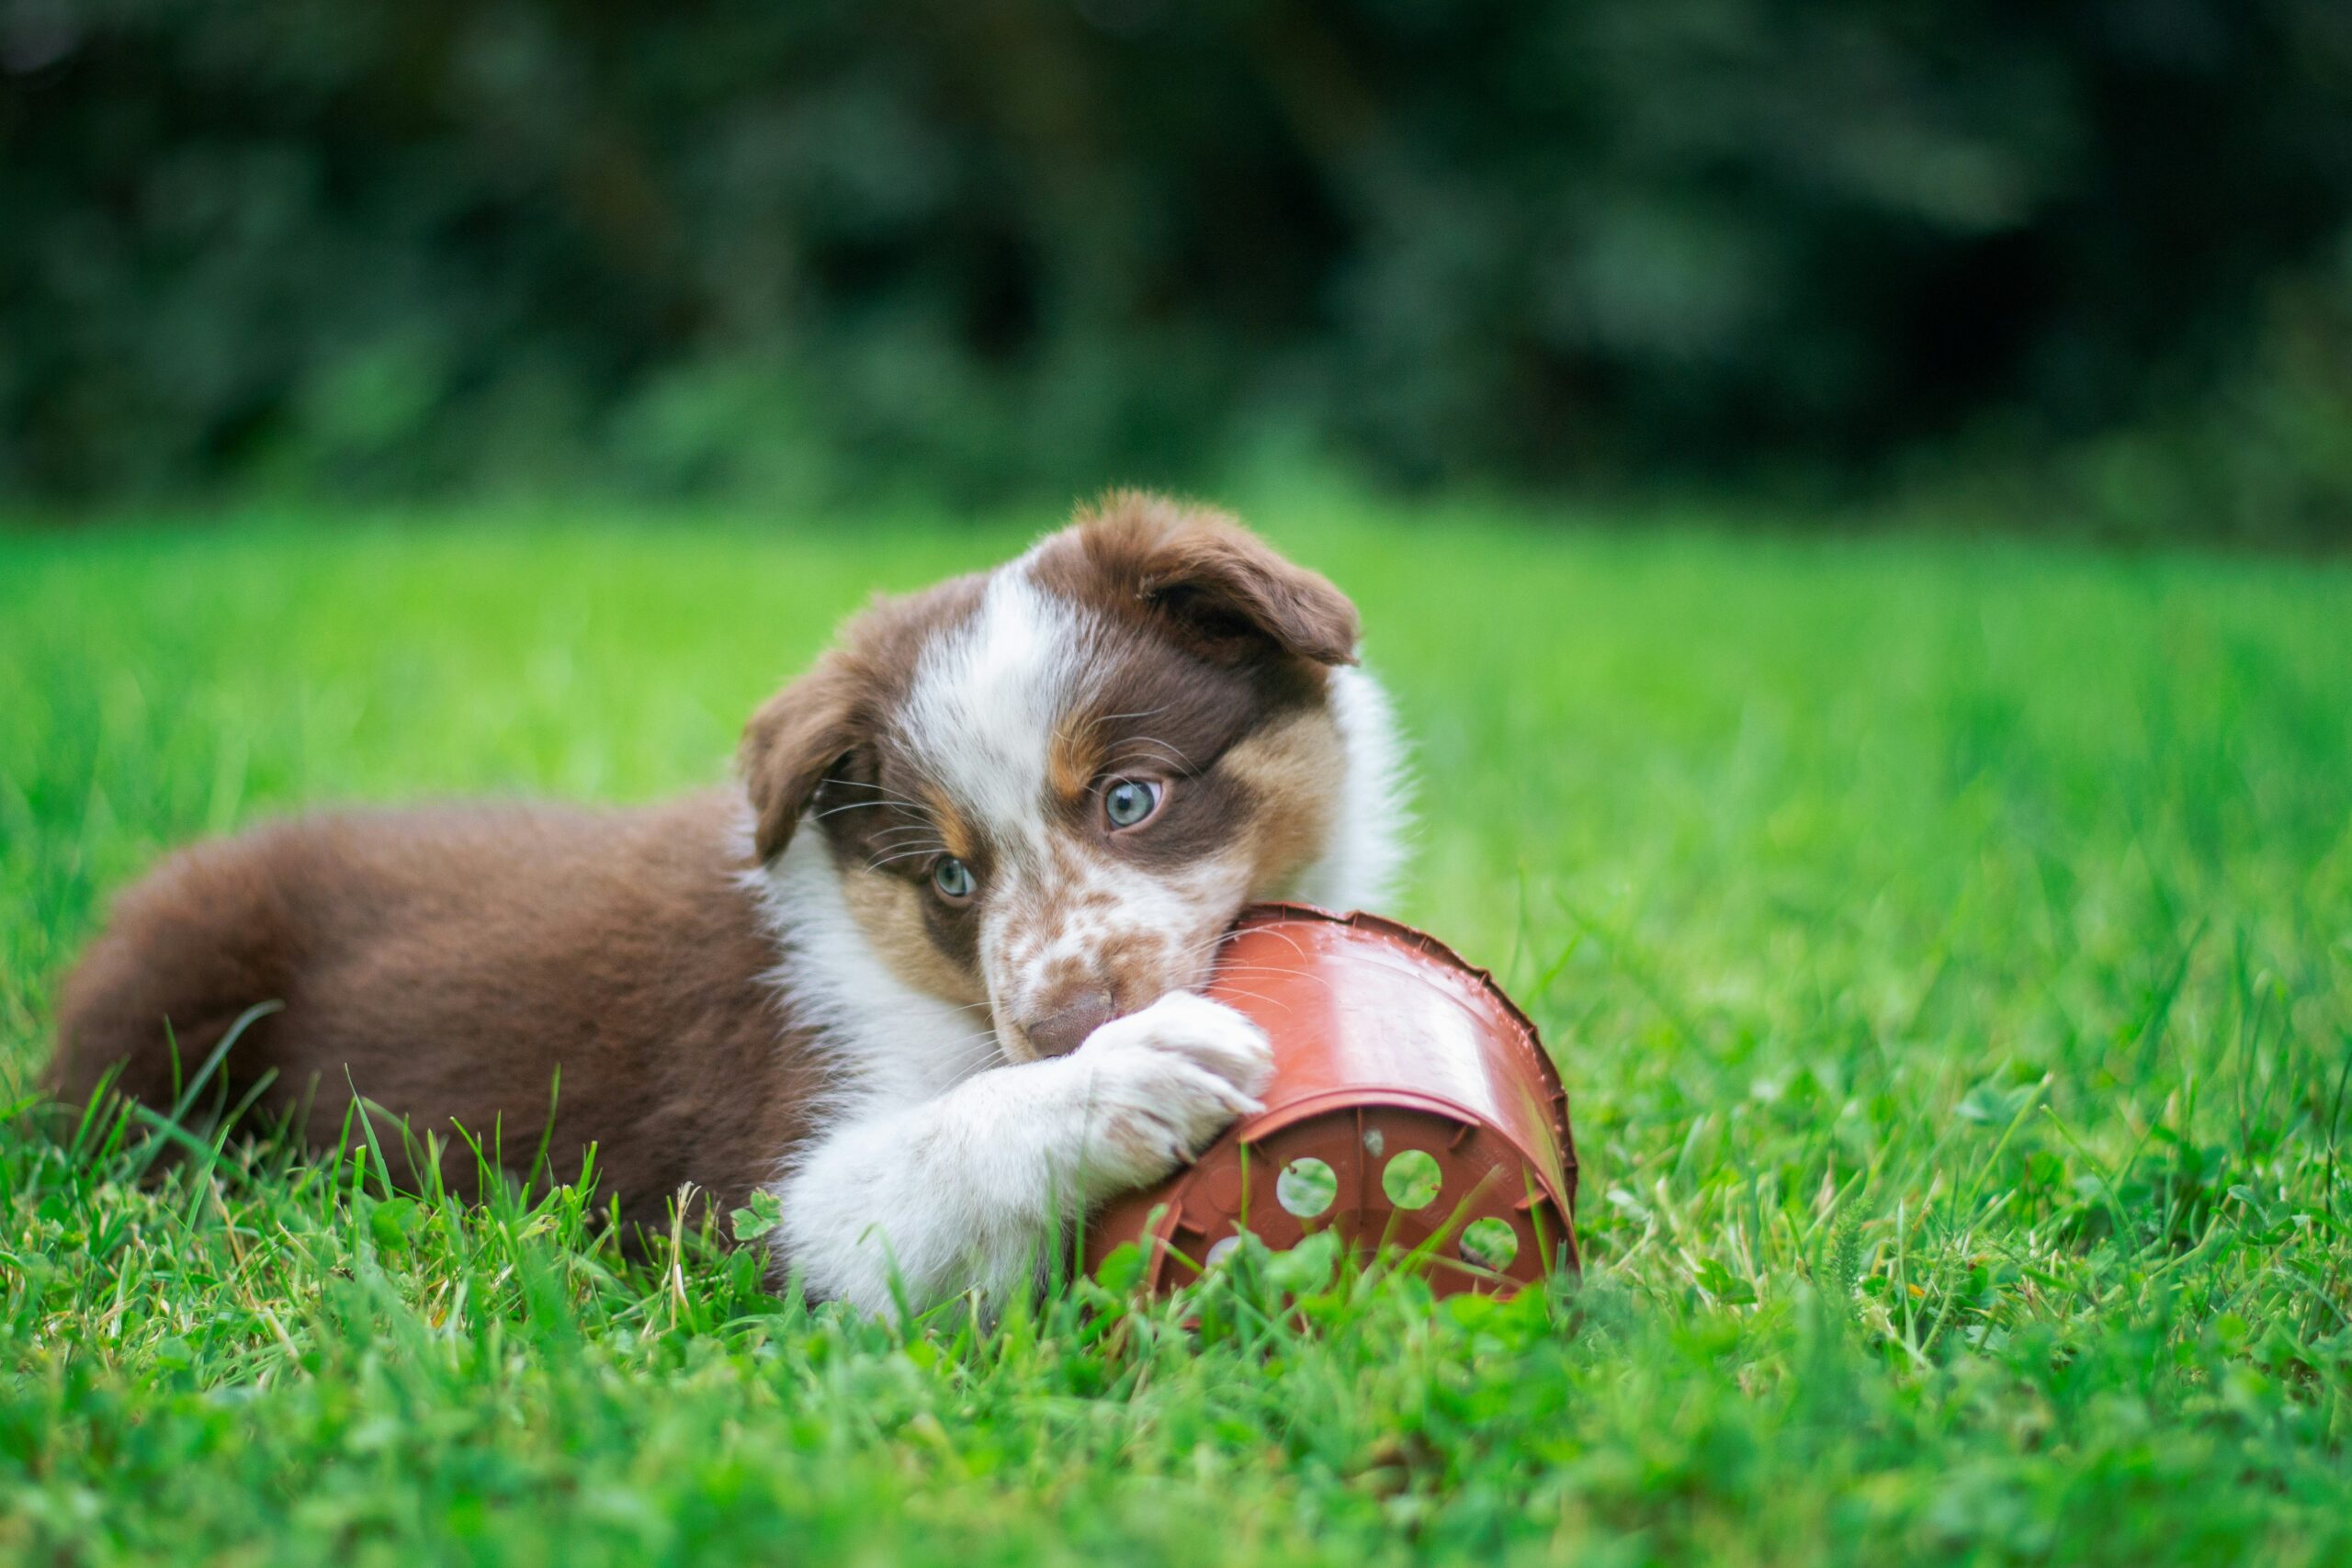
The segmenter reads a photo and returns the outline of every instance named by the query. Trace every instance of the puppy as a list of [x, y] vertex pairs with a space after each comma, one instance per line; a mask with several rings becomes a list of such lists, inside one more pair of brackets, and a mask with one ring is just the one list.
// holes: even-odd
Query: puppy
[[1355, 664], [1359, 618], [1343, 594], [1216, 513], [1122, 492], [1006, 566], [869, 607], [811, 668], [752, 717], [740, 751], [740, 786], [639, 811], [492, 806], [312, 816], [180, 852], [128, 892], [63, 989], [51, 1088], [74, 1103], [106, 1083], [164, 1108], [249, 1008], [279, 1003], [234, 1038], [212, 1091], [287, 1115], [318, 1146], [352, 1137], [352, 1099], [402, 1125], [380, 1137], [412, 1181], [435, 1146], [444, 1180], [467, 1190], [488, 1156], [514, 1176], [591, 1173], [631, 1222], [657, 1225], [683, 1183], [730, 1206], [764, 1186], [781, 1203], [772, 1261], [812, 1294], [882, 1312], [899, 1288], [920, 1307], [975, 1289], [992, 1305], [1033, 1289], [1090, 1203], [1163, 1177], [1254, 1103], [1270, 1070], [1267, 1041], [1243, 1015], [1198, 995], [1227, 925], [1248, 901], [1283, 895], [1342, 908], [1377, 903], [1399, 861], [1400, 749], [1384, 694]]

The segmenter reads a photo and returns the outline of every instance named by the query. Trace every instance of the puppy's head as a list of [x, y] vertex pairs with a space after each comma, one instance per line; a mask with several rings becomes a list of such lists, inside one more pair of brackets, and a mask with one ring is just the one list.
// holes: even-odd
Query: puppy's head
[[1326, 579], [1286, 561], [1226, 515], [1147, 496], [1119, 493], [1005, 567], [876, 605], [851, 624], [838, 647], [753, 717], [741, 758], [762, 862], [823, 854], [867, 943], [903, 982], [947, 1001], [986, 1008], [1004, 1055], [1022, 1061], [1073, 1050], [1100, 1023], [1204, 980], [1221, 934], [1245, 902], [1283, 893], [1342, 840], [1363, 749], [1348, 735], [1357, 635], [1355, 609]]

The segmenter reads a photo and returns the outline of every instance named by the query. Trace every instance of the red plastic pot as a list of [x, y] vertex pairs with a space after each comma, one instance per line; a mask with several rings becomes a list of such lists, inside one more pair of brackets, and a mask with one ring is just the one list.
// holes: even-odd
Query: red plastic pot
[[1353, 1247], [1392, 1249], [1423, 1261], [1438, 1294], [1471, 1290], [1510, 1293], [1554, 1267], [1577, 1267], [1573, 1219], [1577, 1174], [1565, 1091], [1532, 1023], [1490, 979], [1434, 938], [1374, 915], [1340, 915], [1301, 905], [1259, 905], [1246, 911], [1225, 944], [1206, 993], [1249, 1015], [1270, 1034], [1276, 1068], [1261, 1112], [1238, 1124], [1163, 1185], [1116, 1199], [1097, 1214], [1089, 1233], [1090, 1270], [1125, 1241], [1143, 1245], [1145, 1288], [1159, 1291], [1193, 1278], [1244, 1227], [1278, 1249], [1329, 1229]]

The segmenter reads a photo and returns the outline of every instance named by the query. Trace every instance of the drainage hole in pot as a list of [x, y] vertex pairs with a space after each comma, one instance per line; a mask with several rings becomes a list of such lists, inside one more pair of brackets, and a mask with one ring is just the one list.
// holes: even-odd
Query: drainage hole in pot
[[1319, 1158], [1306, 1156], [1293, 1161], [1282, 1170], [1276, 1184], [1276, 1197], [1283, 1210], [1296, 1217], [1310, 1218], [1320, 1214], [1331, 1206], [1337, 1192], [1337, 1178], [1330, 1166]]
[[1442, 1173], [1436, 1159], [1424, 1150], [1408, 1149], [1388, 1160], [1381, 1182], [1388, 1199], [1401, 1210], [1418, 1210], [1427, 1206], [1438, 1196], [1442, 1184]]
[[1496, 1272], [1507, 1269], [1517, 1258], [1520, 1241], [1510, 1223], [1498, 1217], [1489, 1216], [1473, 1222], [1464, 1229], [1459, 1246], [1462, 1256], [1471, 1264]]

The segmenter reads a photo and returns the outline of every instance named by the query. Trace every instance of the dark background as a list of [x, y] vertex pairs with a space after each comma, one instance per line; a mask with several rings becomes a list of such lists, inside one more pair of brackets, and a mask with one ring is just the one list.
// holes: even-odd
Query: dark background
[[1464, 0], [603, 4], [469, 0], [0, 0], [0, 491], [46, 504], [260, 485], [373, 496], [543, 486], [812, 498], [886, 485], [973, 499], [1136, 479], [1199, 485], [1268, 464], [1335, 467], [1395, 484], [1732, 486], [1774, 494], [1979, 493], [1991, 475], [2047, 501], [2052, 524], [2301, 539], [2352, 537], [2352, 6], [2342, 0], [1601, 0], [1556, 6]]

